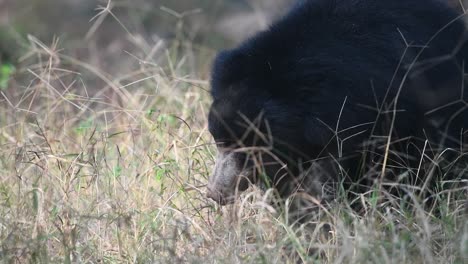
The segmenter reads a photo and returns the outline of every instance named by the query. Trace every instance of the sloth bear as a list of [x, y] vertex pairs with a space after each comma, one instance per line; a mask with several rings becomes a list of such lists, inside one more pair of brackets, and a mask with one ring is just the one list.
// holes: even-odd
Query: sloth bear
[[405, 183], [428, 187], [436, 175], [445, 175], [443, 162], [462, 156], [467, 149], [468, 109], [468, 90], [465, 82], [468, 54], [468, 36], [462, 16], [450, 8], [446, 2], [435, 0], [395, 0], [389, 1], [367, 0], [306, 0], [296, 4], [286, 16], [234, 49], [220, 52], [215, 59], [212, 71], [211, 94], [213, 99], [208, 118], [209, 131], [216, 142], [218, 150], [215, 166], [207, 187], [207, 196], [221, 204], [234, 202], [236, 195], [252, 184], [262, 184], [276, 189], [282, 199], [298, 193], [306, 193], [320, 201], [335, 196], [338, 185], [352, 187], [392, 186]]

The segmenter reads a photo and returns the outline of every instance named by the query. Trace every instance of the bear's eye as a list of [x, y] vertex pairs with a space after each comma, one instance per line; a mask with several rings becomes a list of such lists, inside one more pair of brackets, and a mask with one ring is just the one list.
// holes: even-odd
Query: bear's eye
[[223, 149], [230, 149], [230, 150], [234, 149], [238, 147], [238, 144], [236, 142], [229, 140], [220, 140], [216, 142], [217, 147]]

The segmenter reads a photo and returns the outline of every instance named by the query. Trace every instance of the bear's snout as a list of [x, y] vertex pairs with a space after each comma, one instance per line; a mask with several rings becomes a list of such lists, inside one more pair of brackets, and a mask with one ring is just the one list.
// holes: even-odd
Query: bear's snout
[[207, 197], [217, 202], [222, 205], [233, 202], [235, 199], [236, 193], [243, 191], [248, 188], [248, 179], [245, 174], [247, 173], [240, 164], [241, 162], [238, 153], [230, 151], [219, 151], [216, 160], [212, 175], [210, 177], [207, 187]]
[[225, 205], [228, 203], [228, 199], [225, 198], [222, 192], [215, 190], [214, 190], [209, 187], [207, 189], [206, 197], [211, 199], [217, 203], [221, 205]]

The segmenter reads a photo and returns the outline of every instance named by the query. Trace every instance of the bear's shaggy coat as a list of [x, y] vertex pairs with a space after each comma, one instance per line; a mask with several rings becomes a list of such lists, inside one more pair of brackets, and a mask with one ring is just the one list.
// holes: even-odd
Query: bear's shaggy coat
[[283, 18], [234, 49], [220, 52], [215, 60], [212, 72], [211, 93], [214, 100], [209, 113], [209, 130], [218, 145], [218, 156], [213, 174], [208, 185], [208, 196], [223, 204], [233, 201], [235, 194], [248, 186], [248, 182], [257, 183], [260, 179], [275, 187], [284, 198], [298, 191], [304, 191], [320, 200], [336, 191], [335, 183], [342, 182], [368, 186], [376, 183], [404, 181], [414, 184], [427, 184], [420, 161], [438, 157], [456, 157], [466, 150], [468, 115], [467, 107], [468, 91], [464, 78], [468, 55], [467, 32], [462, 18], [444, 2], [435, 0], [307, 0], [297, 5]]

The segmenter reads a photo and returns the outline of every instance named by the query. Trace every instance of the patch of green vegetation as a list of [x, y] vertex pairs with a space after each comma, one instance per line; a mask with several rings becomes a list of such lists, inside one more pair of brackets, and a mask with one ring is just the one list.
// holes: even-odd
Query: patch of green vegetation
[[160, 114], [158, 117], [157, 121], [162, 124], [166, 124], [170, 126], [173, 126], [177, 124], [177, 118], [172, 115], [166, 114]]
[[4, 90], [8, 88], [8, 84], [11, 78], [15, 71], [15, 67], [12, 64], [6, 63], [2, 64], [0, 64], [0, 89]]
[[89, 130], [94, 129], [94, 122], [92, 118], [88, 118], [87, 120], [84, 120], [79, 123], [75, 130], [77, 134], [81, 135], [86, 134]]

